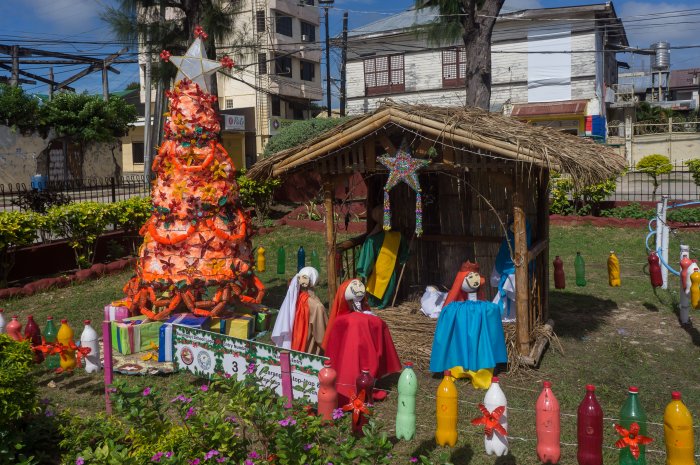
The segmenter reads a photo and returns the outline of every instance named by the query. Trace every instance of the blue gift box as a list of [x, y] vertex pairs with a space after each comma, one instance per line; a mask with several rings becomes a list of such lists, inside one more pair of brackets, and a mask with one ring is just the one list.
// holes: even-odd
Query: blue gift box
[[173, 354], [173, 339], [172, 335], [173, 329], [173, 324], [203, 329], [209, 328], [209, 317], [199, 317], [193, 314], [186, 313], [176, 315], [170, 318], [160, 327], [159, 342], [159, 353], [158, 362], [171, 362]]

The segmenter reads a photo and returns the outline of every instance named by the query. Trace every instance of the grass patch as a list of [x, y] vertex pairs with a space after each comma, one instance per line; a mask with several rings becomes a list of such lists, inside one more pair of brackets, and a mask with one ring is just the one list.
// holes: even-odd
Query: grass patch
[[[671, 390], [680, 389], [691, 412], [700, 413], [700, 384], [696, 373], [700, 355], [700, 333], [693, 327], [681, 328], [675, 315], [679, 283], [677, 278], [671, 277], [669, 291], [653, 290], [646, 274], [645, 229], [638, 229], [551, 226], [550, 260], [560, 254], [566, 271], [567, 289], [550, 291], [550, 310], [564, 353], [547, 350], [539, 370], [501, 380], [509, 402], [509, 434], [518, 438], [511, 441], [511, 454], [498, 460], [485, 455], [480, 431], [468, 422], [478, 414], [475, 405], [483, 399], [483, 392], [474, 390], [465, 382], [458, 382], [460, 400], [459, 441], [455, 449], [442, 449], [433, 442], [435, 419], [435, 392], [440, 380], [424, 372], [418, 372], [420, 390], [417, 401], [417, 436], [413, 441], [396, 443], [392, 452], [396, 464], [406, 464], [411, 456], [426, 455], [436, 463], [485, 464], [537, 464], [533, 406], [544, 379], [551, 380], [562, 409], [562, 442], [576, 444], [576, 408], [583, 396], [585, 383], [597, 384], [597, 395], [607, 417], [617, 417], [630, 383], [639, 386], [641, 400], [651, 423], [648, 434], [655, 439], [649, 450], [664, 451], [662, 417]], [[121, 295], [121, 288], [131, 275], [123, 273], [83, 284], [5, 302], [6, 315], [21, 314], [23, 322], [30, 313], [42, 324], [47, 315], [70, 318], [78, 335], [83, 318], [101, 320], [102, 306]], [[266, 247], [267, 270], [259, 275], [268, 288], [267, 305], [278, 306], [284, 297], [288, 280], [296, 269], [296, 250], [303, 244], [308, 257], [316, 249], [325, 268], [324, 243], [322, 234], [282, 226], [270, 234], [256, 239], [256, 244]], [[97, 412], [104, 408], [102, 377], [86, 375], [82, 370], [72, 374], [57, 375], [39, 369], [40, 395], [50, 398], [60, 408], [70, 407], [77, 415]], [[199, 383], [194, 377], [183, 374], [174, 376], [129, 377], [129, 382], [139, 386], [154, 386], [177, 395], [184, 384]], [[607, 283], [606, 259], [611, 249], [615, 250], [621, 262], [622, 288], [610, 288]], [[680, 241], [688, 242], [696, 257], [700, 246], [700, 234], [680, 232], [671, 238], [671, 262], [676, 263]], [[393, 432], [397, 397], [393, 392], [376, 410], [377, 417]], [[577, 250], [581, 251], [586, 261], [588, 286], [581, 288], [574, 286], [573, 261]], [[611, 420], [606, 420], [605, 463], [617, 463], [617, 451], [611, 448], [616, 439]], [[276, 251], [281, 244], [287, 251], [287, 274], [276, 275]], [[561, 463], [575, 464], [576, 446], [564, 445]], [[663, 464], [665, 459], [661, 453], [648, 452], [647, 464]], [[395, 376], [381, 381], [381, 387], [396, 391]], [[322, 278], [318, 292], [323, 301], [327, 299], [326, 284]]]

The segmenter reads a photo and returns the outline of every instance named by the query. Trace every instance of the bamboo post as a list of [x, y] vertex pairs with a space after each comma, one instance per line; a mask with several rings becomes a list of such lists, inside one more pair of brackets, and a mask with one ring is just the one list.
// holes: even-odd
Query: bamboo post
[[327, 278], [329, 298], [329, 306], [333, 301], [337, 288], [336, 246], [336, 237], [334, 217], [334, 207], [335, 185], [331, 177], [324, 181], [323, 190], [324, 188], [324, 206], [326, 214], [326, 218]]
[[289, 351], [284, 350], [280, 352], [280, 364], [281, 372], [282, 396], [287, 398], [286, 408], [292, 408], [293, 392], [291, 372], [291, 368], [290, 355]]
[[102, 325], [103, 345], [104, 367], [105, 400], [106, 412], [108, 415], [112, 413], [111, 399], [110, 398], [111, 386], [113, 383], [113, 366], [112, 351], [111, 328], [111, 321], [103, 321]]
[[[543, 169], [541, 173], [538, 197], [538, 239], [546, 240], [549, 243], [549, 171]], [[541, 284], [542, 290], [542, 294], [540, 314], [541, 321], [545, 322], [549, 320], [548, 298], [549, 290], [549, 245], [547, 246], [542, 254], [542, 275], [543, 279]]]
[[520, 354], [526, 356], [530, 354], [530, 326], [528, 311], [529, 298], [527, 237], [526, 226], [526, 203], [527, 195], [526, 186], [521, 177], [524, 173], [520, 170], [516, 170], [515, 193], [513, 197], [514, 219], [513, 223], [514, 243], [515, 280], [516, 296], [516, 326], [517, 346]]

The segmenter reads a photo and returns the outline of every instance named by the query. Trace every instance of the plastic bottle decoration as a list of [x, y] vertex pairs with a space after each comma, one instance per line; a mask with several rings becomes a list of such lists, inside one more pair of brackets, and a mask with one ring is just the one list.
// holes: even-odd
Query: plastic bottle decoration
[[335, 370], [331, 366], [330, 360], [324, 360], [324, 366], [319, 372], [319, 381], [318, 402], [317, 413], [325, 420], [330, 421], [332, 418], [332, 412], [338, 405], [337, 391], [336, 390], [335, 385], [337, 374]]
[[691, 304], [694, 309], [700, 309], [700, 272], [694, 271], [690, 276], [691, 287], [690, 288], [690, 298]]
[[[24, 333], [25, 340], [29, 340], [32, 346], [37, 347], [42, 345], [42, 337], [41, 332], [39, 327], [34, 320], [32, 315], [28, 315], [28, 320], [25, 326]], [[34, 349], [34, 362], [38, 364], [42, 363], [44, 360], [44, 356], [40, 349]]]
[[694, 437], [692, 417], [686, 406], [681, 399], [681, 392], [674, 391], [672, 394], [672, 400], [667, 406], [665, 410], [663, 419], [664, 427], [664, 435], [666, 446], [666, 465], [695, 465], [694, 450]]
[[100, 351], [99, 347], [98, 336], [94, 328], [91, 327], [90, 320], [84, 320], [84, 328], [80, 338], [81, 348], [90, 348], [90, 352], [85, 356], [85, 371], [88, 373], [98, 372], [101, 368], [100, 357]]
[[683, 290], [687, 291], [687, 275], [689, 266], [693, 263], [691, 259], [688, 257], [683, 257], [680, 262], [681, 272], [681, 281], [683, 288]]
[[628, 396], [620, 412], [620, 424], [616, 425], [616, 429], [623, 438], [616, 443], [616, 447], [621, 448], [619, 459], [620, 465], [646, 465], [645, 452], [644, 444], [650, 443], [642, 440], [637, 441], [638, 438], [643, 438], [647, 433], [647, 417], [639, 401], [638, 395], [639, 389], [635, 386], [629, 386]]
[[364, 390], [365, 394], [366, 403], [371, 404], [373, 400], [373, 392], [374, 388], [375, 380], [370, 373], [368, 367], [362, 367], [360, 375], [356, 379], [356, 391], [359, 395]]
[[[52, 344], [56, 343], [57, 339], [57, 329], [54, 323], [52, 316], [47, 316], [47, 323], [43, 334], [45, 343], [48, 344]], [[47, 353], [46, 358], [47, 368], [53, 370], [60, 368], [60, 356], [52, 353]]]
[[575, 269], [575, 277], [576, 285], [580, 287], [586, 287], [585, 268], [585, 263], [583, 258], [580, 252], [577, 252], [574, 263]]
[[563, 267], [563, 262], [559, 256], [557, 255], [554, 260], [553, 264], [554, 270], [554, 280], [556, 289], [565, 289], [566, 285], [565, 284], [565, 275]]
[[620, 265], [619, 260], [614, 251], [611, 250], [607, 262], [609, 285], [612, 287], [621, 287], [620, 269]]
[[283, 246], [278, 247], [277, 256], [277, 274], [281, 274], [283, 275], [285, 274], [286, 262], [286, 254], [285, 250]]
[[436, 412], [437, 426], [435, 436], [436, 443], [441, 446], [447, 446], [454, 447], [457, 441], [457, 424], [458, 396], [457, 389], [452, 378], [449, 370], [444, 371], [444, 377], [437, 390]]
[[660, 265], [660, 261], [658, 256], [655, 252], [651, 252], [648, 257], [649, 271], [651, 284], [653, 288], [657, 288], [663, 286], [663, 279]]
[[73, 370], [76, 366], [76, 361], [75, 350], [70, 347], [74, 345], [74, 334], [73, 330], [69, 325], [67, 319], [62, 319], [60, 327], [57, 334], [57, 342], [63, 347], [60, 356], [60, 370]]
[[415, 410], [417, 387], [417, 378], [413, 369], [413, 363], [407, 361], [404, 365], [404, 369], [398, 381], [398, 402], [395, 431], [397, 439], [412, 440], [416, 431], [416, 414]]
[[311, 253], [311, 266], [320, 272], [320, 261], [319, 256], [316, 250], [314, 248]]
[[264, 247], [260, 246], [257, 250], [257, 262], [256, 267], [257, 271], [261, 272], [265, 272], [266, 268], [265, 249]]
[[21, 333], [22, 326], [18, 319], [18, 315], [13, 315], [11, 321], [6, 325], [6, 329], [8, 336], [17, 341], [22, 341], [23, 337]]
[[[508, 427], [507, 420], [507, 401], [505, 395], [500, 386], [499, 382], [499, 378], [494, 376], [491, 385], [485, 395], [483, 405], [499, 423], [500, 428], [495, 428], [491, 436], [485, 430], [484, 443], [487, 455], [505, 456], [508, 452], [508, 448], [507, 431]], [[503, 406], [503, 412], [496, 419], [497, 410]]]
[[297, 253], [297, 273], [303, 268], [305, 267], [305, 262], [306, 258], [305, 251], [303, 246], [300, 246]]
[[603, 465], [602, 449], [603, 439], [603, 411], [596, 398], [595, 393], [595, 386], [590, 384], [586, 386], [586, 395], [578, 407], [577, 416], [577, 437], [578, 441], [577, 460], [579, 465]]
[[0, 309], [0, 334], [4, 333], [5, 332], [6, 322], [3, 314], [4, 310], [5, 309]]
[[353, 394], [349, 403], [342, 407], [343, 411], [352, 411], [352, 428], [355, 435], [362, 435], [362, 427], [365, 421], [363, 415], [369, 415], [369, 410], [365, 402], [365, 391], [364, 390], [357, 394]]
[[551, 382], [545, 380], [543, 384], [543, 389], [536, 403], [536, 416], [537, 454], [540, 461], [545, 464], [554, 464], [558, 463], [561, 455], [560, 442], [560, 409], [558, 401], [551, 389]]

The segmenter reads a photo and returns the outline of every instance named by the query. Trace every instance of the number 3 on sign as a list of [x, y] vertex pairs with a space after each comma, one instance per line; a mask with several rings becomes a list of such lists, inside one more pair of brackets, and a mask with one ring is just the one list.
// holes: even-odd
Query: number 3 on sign
[[245, 372], [246, 362], [245, 358], [228, 354], [225, 353], [223, 363], [224, 373], [228, 374], [233, 377], [239, 380], [243, 380], [245, 377]]

